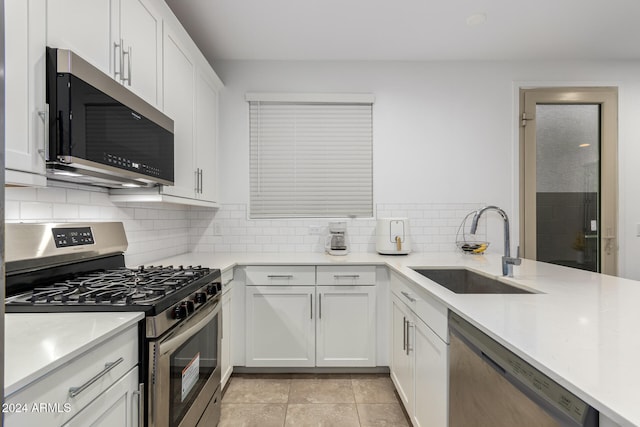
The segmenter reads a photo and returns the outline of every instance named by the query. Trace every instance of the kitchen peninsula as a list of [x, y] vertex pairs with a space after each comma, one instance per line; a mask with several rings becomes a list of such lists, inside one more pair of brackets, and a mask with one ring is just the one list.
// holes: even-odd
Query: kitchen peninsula
[[640, 312], [635, 305], [640, 299], [640, 285], [635, 281], [527, 260], [514, 269], [514, 277], [504, 280], [534, 293], [528, 294], [455, 294], [415, 272], [409, 267], [463, 267], [496, 277], [501, 273], [501, 257], [494, 255], [471, 256], [454, 253], [412, 254], [405, 256], [383, 256], [376, 254], [351, 254], [340, 258], [319, 253], [275, 254], [244, 253], [233, 254], [189, 253], [158, 261], [164, 264], [198, 264], [214, 266], [227, 273], [238, 267], [248, 266], [297, 265], [374, 265], [387, 268], [420, 287], [450, 310], [458, 314], [495, 340], [597, 409], [602, 414], [619, 425], [640, 425], [640, 408], [637, 404], [637, 398], [640, 394], [640, 371], [633, 369], [640, 354], [640, 339], [636, 332], [636, 325], [640, 324]]

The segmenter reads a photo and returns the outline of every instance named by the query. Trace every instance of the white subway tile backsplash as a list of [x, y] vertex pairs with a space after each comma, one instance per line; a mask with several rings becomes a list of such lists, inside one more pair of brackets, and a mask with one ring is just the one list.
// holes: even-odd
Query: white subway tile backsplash
[[[90, 221], [123, 221], [129, 244], [125, 257], [127, 265], [139, 265], [193, 250], [190, 240], [190, 208], [182, 205], [133, 203], [116, 204], [111, 201], [105, 189], [67, 184], [55, 184], [55, 186], [44, 188], [5, 188], [5, 222], [67, 222]], [[196, 214], [208, 225], [214, 218], [212, 209], [199, 209]], [[210, 252], [214, 250], [213, 244], [201, 244], [199, 248]], [[201, 231], [208, 231], [204, 226]]]
[[[218, 211], [206, 211], [201, 208], [193, 208], [189, 216], [191, 230], [197, 227], [197, 232], [190, 232], [190, 246], [192, 250], [214, 252], [283, 252], [300, 251], [323, 252], [328, 223], [336, 219], [283, 219], [253, 220], [246, 217], [247, 207], [242, 204], [223, 204]], [[468, 213], [481, 207], [482, 203], [463, 203], [449, 204], [441, 203], [415, 204], [389, 203], [376, 205], [377, 218], [392, 217], [405, 217], [409, 219], [412, 241], [412, 250], [416, 252], [435, 252], [456, 250], [456, 234], [460, 224]], [[375, 252], [376, 218], [346, 219], [350, 240], [351, 252]], [[207, 238], [215, 235], [216, 227], [223, 236], [213, 243]], [[309, 235], [309, 226], [321, 229], [321, 235]], [[478, 238], [484, 237], [486, 227], [481, 221]], [[202, 228], [202, 218], [209, 223]]]

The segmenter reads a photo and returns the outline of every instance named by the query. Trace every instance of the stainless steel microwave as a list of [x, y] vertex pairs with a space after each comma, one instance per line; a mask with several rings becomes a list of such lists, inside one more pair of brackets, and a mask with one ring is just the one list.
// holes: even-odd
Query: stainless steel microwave
[[149, 187], [157, 185], [174, 185], [174, 125], [171, 119], [113, 79], [69, 50], [47, 47], [47, 97], [48, 111], [47, 177], [51, 179], [115, 188], [138, 187]]

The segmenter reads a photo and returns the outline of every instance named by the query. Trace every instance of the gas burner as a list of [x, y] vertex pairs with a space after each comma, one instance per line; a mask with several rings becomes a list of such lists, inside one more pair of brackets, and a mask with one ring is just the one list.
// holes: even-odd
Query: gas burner
[[210, 273], [210, 269], [199, 266], [191, 266], [185, 267], [181, 265], [176, 267], [170, 266], [142, 266], [132, 269], [122, 267], [117, 269], [93, 271], [80, 274], [67, 280], [37, 287], [27, 294], [17, 295], [7, 300], [13, 303], [40, 305], [111, 305], [122, 306], [153, 305], [204, 277]]

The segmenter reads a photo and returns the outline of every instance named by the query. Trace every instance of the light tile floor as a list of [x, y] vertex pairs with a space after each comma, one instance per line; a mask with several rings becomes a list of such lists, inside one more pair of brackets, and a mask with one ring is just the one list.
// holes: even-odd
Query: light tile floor
[[380, 426], [409, 427], [409, 423], [399, 401], [392, 382], [388, 375], [370, 375], [366, 374], [342, 375], [329, 374], [315, 375], [299, 374], [285, 375], [233, 375], [222, 399], [221, 419], [218, 427], [280, 427], [284, 426], [307, 427], [376, 427]]

